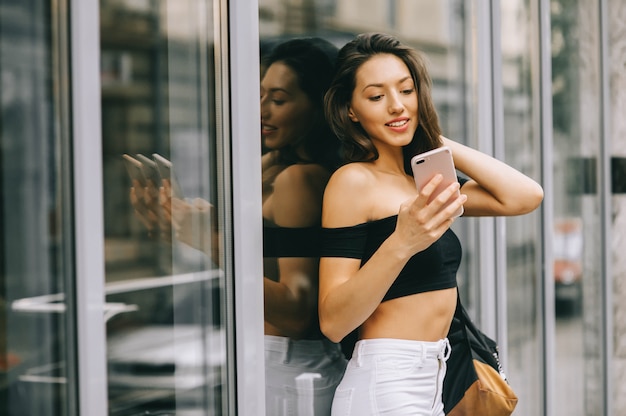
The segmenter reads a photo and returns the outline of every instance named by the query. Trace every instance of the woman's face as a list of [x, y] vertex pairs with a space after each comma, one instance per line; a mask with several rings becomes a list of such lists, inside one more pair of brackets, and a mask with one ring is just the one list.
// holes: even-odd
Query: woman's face
[[377, 148], [386, 145], [397, 147], [405, 146], [411, 142], [418, 125], [418, 100], [416, 87], [406, 64], [399, 58], [391, 54], [378, 54], [363, 63], [356, 73], [356, 83], [350, 104], [349, 113], [351, 121], [359, 123], [367, 133]]
[[291, 68], [280, 62], [275, 62], [268, 68], [261, 82], [261, 131], [265, 146], [271, 149], [279, 149], [293, 144], [308, 133], [315, 118], [313, 106], [307, 95], [299, 87], [296, 74]]

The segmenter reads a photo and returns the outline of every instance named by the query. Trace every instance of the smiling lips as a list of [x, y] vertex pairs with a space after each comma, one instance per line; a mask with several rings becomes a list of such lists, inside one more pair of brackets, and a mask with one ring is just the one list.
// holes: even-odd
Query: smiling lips
[[261, 125], [261, 131], [262, 135], [268, 135], [276, 131], [277, 129], [277, 128], [272, 126], [266, 125]]
[[393, 130], [399, 132], [405, 131], [408, 127], [409, 123], [409, 118], [398, 118], [400, 119], [395, 119], [385, 124], [386, 126], [391, 128]]

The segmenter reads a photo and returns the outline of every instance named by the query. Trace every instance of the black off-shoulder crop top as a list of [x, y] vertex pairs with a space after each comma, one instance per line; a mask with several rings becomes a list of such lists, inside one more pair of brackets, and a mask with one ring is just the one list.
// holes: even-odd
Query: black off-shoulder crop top
[[321, 244], [321, 227], [311, 227], [293, 228], [269, 226], [263, 226], [263, 256], [267, 258], [274, 257], [319, 257]]
[[[425, 250], [414, 255], [407, 263], [393, 283], [384, 297], [384, 301], [419, 293], [456, 287], [456, 273], [460, 264], [462, 253], [460, 242], [452, 230], [447, 230], [442, 237]], [[395, 229], [397, 219], [397, 215], [349, 227], [323, 228], [323, 241], [321, 257], [341, 257], [361, 259], [361, 265], [365, 264]]]

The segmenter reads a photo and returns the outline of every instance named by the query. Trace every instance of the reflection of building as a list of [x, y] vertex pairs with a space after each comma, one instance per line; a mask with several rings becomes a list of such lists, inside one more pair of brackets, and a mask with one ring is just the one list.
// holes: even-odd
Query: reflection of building
[[[434, 95], [446, 134], [499, 156], [544, 183], [547, 193], [543, 211], [526, 217], [495, 221], [462, 219], [457, 222], [466, 255], [458, 281], [480, 325], [499, 338], [512, 384], [520, 396], [519, 414], [547, 415], [618, 414], [626, 413], [624, 287], [624, 199], [610, 179], [622, 177], [617, 157], [626, 155], [622, 51], [625, 6], [620, 0], [566, 1], [290, 0], [261, 0], [257, 3], [185, 0], [76, 0], [15, 2], [0, 1], [0, 415], [63, 414], [120, 415], [194, 412], [198, 414], [257, 414], [263, 400], [261, 331], [262, 303], [259, 281], [258, 154], [258, 40], [317, 34], [340, 45], [358, 31], [390, 31], [426, 53], [434, 80]], [[129, 183], [119, 155], [158, 152], [172, 158], [187, 195], [209, 198], [219, 210], [224, 268], [217, 274], [214, 264], [195, 251], [149, 236], [128, 203]], [[580, 316], [555, 317], [559, 276], [579, 276], [582, 292]], [[575, 234], [558, 232], [559, 218], [575, 218]], [[561, 253], [568, 260], [562, 274]]]

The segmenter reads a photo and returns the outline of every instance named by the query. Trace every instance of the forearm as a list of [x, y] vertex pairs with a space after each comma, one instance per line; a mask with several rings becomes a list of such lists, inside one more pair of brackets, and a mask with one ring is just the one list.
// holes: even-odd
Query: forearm
[[[516, 215], [525, 213], [534, 210], [543, 197], [543, 191], [540, 185], [529, 177], [501, 161], [481, 152], [448, 139], [444, 138], [444, 144], [451, 148], [455, 163], [457, 169], [467, 175], [495, 200], [493, 211], [486, 214], [507, 215]], [[470, 198], [465, 207], [471, 210], [472, 206]]]

